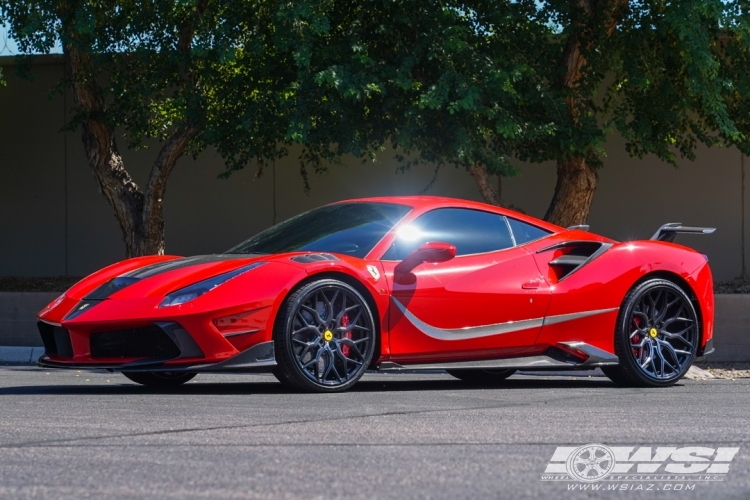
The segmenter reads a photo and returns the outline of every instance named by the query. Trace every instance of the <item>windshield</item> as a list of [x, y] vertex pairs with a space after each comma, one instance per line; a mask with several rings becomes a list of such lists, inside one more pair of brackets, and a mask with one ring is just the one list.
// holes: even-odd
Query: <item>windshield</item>
[[372, 249], [397, 222], [410, 211], [411, 207], [395, 204], [371, 202], [355, 202], [329, 205], [314, 209], [287, 220], [260, 233], [231, 249], [226, 253], [239, 254], [250, 253], [269, 254], [300, 251], [339, 253], [361, 258], [365, 257]]

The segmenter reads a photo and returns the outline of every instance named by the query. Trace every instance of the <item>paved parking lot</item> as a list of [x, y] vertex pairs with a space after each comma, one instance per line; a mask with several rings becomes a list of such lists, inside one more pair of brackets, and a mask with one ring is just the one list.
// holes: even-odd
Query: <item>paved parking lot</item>
[[[0, 367], [0, 499], [11, 498], [447, 498], [750, 498], [750, 380], [685, 381], [676, 387], [660, 390], [618, 389], [605, 378], [514, 376], [500, 389], [469, 388], [447, 375], [396, 375], [368, 374], [352, 392], [329, 395], [287, 393], [271, 376], [201, 375], [180, 389], [156, 391], [133, 385], [119, 374], [41, 370], [35, 367]], [[541, 481], [541, 476], [557, 446], [575, 446], [597, 442], [612, 446], [670, 446], [741, 447], [724, 482], [696, 482], [694, 490], [665, 493], [663, 483], [653, 483], [660, 491], [569, 491], [570, 483]]]

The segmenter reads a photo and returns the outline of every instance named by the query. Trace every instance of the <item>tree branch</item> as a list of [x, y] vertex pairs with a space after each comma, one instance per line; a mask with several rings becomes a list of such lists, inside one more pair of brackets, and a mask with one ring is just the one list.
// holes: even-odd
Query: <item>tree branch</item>
[[[146, 185], [142, 217], [143, 227], [150, 231], [158, 230], [158, 234], [163, 234], [163, 200], [166, 189], [167, 181], [177, 161], [185, 152], [191, 140], [198, 135], [199, 129], [189, 124], [182, 124], [162, 147], [152, 167], [148, 181]], [[149, 253], [164, 254], [164, 241], [161, 237], [159, 241], [151, 241], [146, 244], [155, 248], [148, 248]]]
[[480, 165], [471, 165], [469, 170], [476, 182], [481, 194], [486, 202], [500, 207], [507, 208], [507, 206], [501, 199], [494, 187], [491, 181], [490, 176], [486, 168]]
[[[188, 122], [181, 125], [177, 129], [162, 147], [152, 167], [145, 191], [145, 200], [142, 216], [143, 227], [150, 233], [155, 232], [163, 236], [163, 201], [166, 189], [167, 181], [178, 159], [183, 155], [190, 143], [199, 134], [200, 129], [192, 123]], [[197, 4], [195, 14], [192, 19], [181, 27], [177, 47], [179, 52], [189, 59], [194, 33], [194, 23], [199, 21], [204, 14], [209, 0], [200, 0]], [[146, 253], [164, 254], [164, 238], [157, 240], [153, 239], [144, 243], [150, 248], [144, 249]], [[182, 85], [190, 86], [190, 63], [183, 60], [182, 79]]]

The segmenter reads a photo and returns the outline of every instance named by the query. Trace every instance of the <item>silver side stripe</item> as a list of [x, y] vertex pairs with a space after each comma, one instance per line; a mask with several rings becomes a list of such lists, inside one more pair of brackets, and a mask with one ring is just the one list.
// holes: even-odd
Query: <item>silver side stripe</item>
[[546, 317], [544, 320], [544, 325], [550, 325], [568, 321], [570, 321], [590, 316], [608, 313], [611, 312], [618, 311], [620, 307], [613, 307], [615, 308], [610, 308], [595, 310], [585, 311], [581, 312], [558, 315]]
[[472, 339], [503, 334], [550, 325], [596, 315], [617, 311], [620, 308], [601, 309], [534, 319], [522, 320], [496, 324], [472, 327], [467, 327], [455, 329], [444, 329], [432, 326], [422, 321], [413, 314], [399, 301], [395, 297], [391, 297], [394, 303], [407, 319], [419, 330], [426, 335], [435, 339], [448, 341]]

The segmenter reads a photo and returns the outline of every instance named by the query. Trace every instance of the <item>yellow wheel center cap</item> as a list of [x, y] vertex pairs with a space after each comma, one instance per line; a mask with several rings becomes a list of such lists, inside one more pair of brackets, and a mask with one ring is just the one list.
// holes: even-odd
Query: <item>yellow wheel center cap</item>
[[332, 340], [333, 338], [333, 333], [329, 330], [328, 330], [324, 332], [323, 336], [324, 340], [328, 342]]
[[649, 333], [650, 337], [655, 338], [656, 338], [658, 334], [658, 330], [655, 328], [651, 328], [649, 331]]

